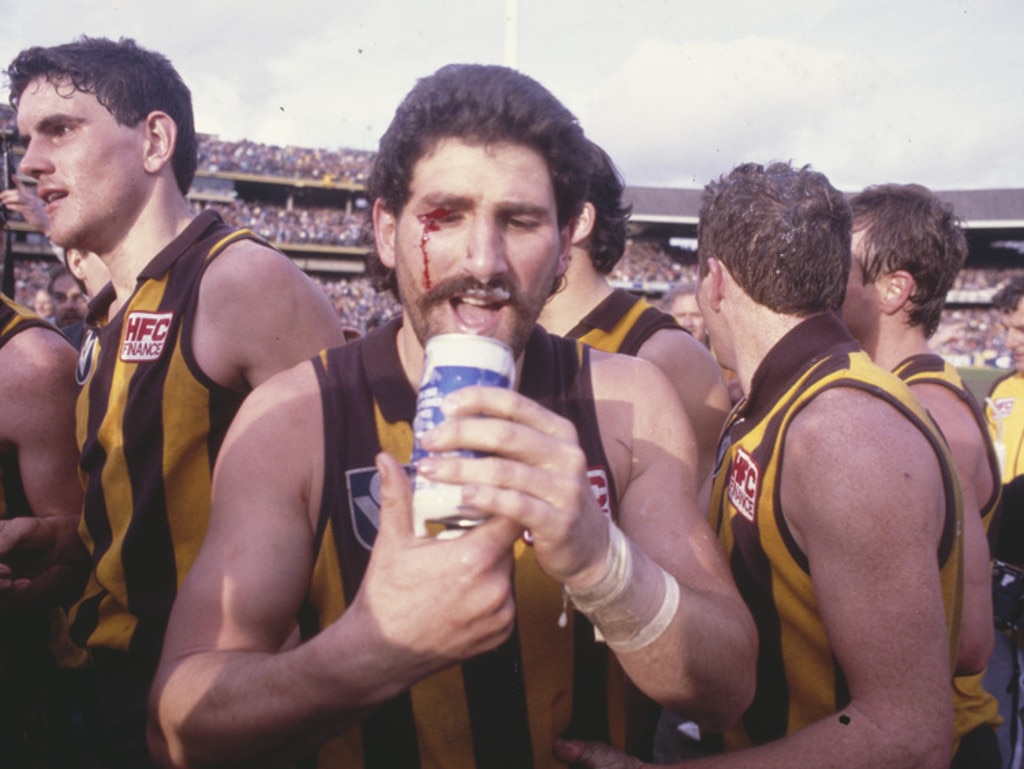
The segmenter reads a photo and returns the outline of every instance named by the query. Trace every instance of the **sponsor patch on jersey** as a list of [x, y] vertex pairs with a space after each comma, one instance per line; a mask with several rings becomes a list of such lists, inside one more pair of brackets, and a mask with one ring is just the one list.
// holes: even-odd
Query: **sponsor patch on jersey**
[[1015, 403], [1015, 397], [1000, 397], [990, 401], [992, 406], [993, 416], [998, 419], [1004, 419], [1009, 418], [1013, 410]]
[[596, 500], [604, 515], [610, 519], [612, 518], [612, 503], [610, 492], [607, 469], [603, 467], [597, 467], [588, 469], [588, 480]]
[[728, 483], [728, 499], [743, 516], [751, 522], [755, 522], [755, 515], [760, 489], [761, 471], [755, 460], [742, 448], [738, 448], [731, 465]]
[[157, 313], [137, 311], [128, 314], [125, 323], [119, 359], [124, 362], [149, 362], [159, 359], [166, 343], [174, 314], [173, 312]]

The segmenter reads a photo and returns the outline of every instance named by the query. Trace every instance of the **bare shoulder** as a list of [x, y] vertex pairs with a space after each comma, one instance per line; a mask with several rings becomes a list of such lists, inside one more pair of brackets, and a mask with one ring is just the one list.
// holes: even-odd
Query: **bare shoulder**
[[936, 453], [922, 429], [890, 403], [870, 393], [854, 387], [838, 387], [827, 390], [816, 397], [794, 418], [787, 434], [784, 452], [782, 485], [786, 518], [800, 530], [826, 525], [833, 516], [848, 530], [852, 522], [861, 522], [867, 527], [887, 526], [901, 517], [892, 514], [913, 515], [916, 510], [926, 517], [921, 520], [922, 531], [938, 532], [943, 519], [944, 497], [941, 467]]
[[799, 443], [801, 447], [799, 454], [811, 465], [821, 456], [840, 456], [845, 458], [845, 465], [851, 462], [869, 465], [881, 457], [905, 454], [909, 446], [927, 445], [927, 440], [919, 428], [894, 405], [886, 400], [860, 388], [840, 386], [828, 389], [818, 395], [793, 418], [786, 443]]
[[232, 244], [209, 265], [202, 283], [193, 341], [199, 366], [218, 383], [233, 389], [243, 389], [257, 385], [276, 373], [292, 366], [325, 348], [345, 343], [340, 322], [324, 291], [285, 255], [258, 242], [244, 240]]
[[679, 364], [687, 368], [698, 367], [718, 371], [718, 365], [709, 350], [689, 333], [674, 329], [661, 329], [653, 334], [641, 347], [639, 355], [658, 364], [664, 369], [665, 365], [673, 366]]
[[671, 385], [666, 375], [658, 365], [642, 357], [610, 353], [592, 349], [590, 353], [594, 391], [597, 398], [608, 397], [644, 402], [659, 398], [659, 394], [666, 390], [671, 391]]
[[243, 239], [230, 244], [213, 260], [204, 277], [203, 290], [208, 291], [228, 290], [236, 295], [240, 291], [251, 290], [265, 292], [269, 286], [274, 286], [276, 291], [294, 286], [303, 290], [317, 290], [316, 284], [283, 253], [258, 241]]
[[25, 447], [29, 444], [52, 444], [57, 440], [55, 436], [73, 435], [74, 407], [78, 391], [75, 381], [76, 352], [59, 333], [43, 328], [30, 328], [19, 333], [8, 341], [0, 351], [0, 444]]
[[966, 442], [984, 448], [983, 439], [971, 407], [948, 387], [934, 383], [913, 383], [911, 389], [915, 396], [931, 415], [951, 444], [955, 442]]
[[3, 393], [0, 407], [13, 405], [11, 400], [26, 398], [36, 401], [43, 399], [55, 391], [74, 392], [74, 371], [77, 359], [77, 353], [61, 334], [45, 328], [29, 328], [15, 335], [0, 350], [0, 389]]

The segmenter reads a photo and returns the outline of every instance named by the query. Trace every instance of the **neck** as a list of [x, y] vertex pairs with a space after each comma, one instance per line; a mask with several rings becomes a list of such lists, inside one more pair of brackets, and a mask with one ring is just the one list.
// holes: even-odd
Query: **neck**
[[552, 334], [565, 335], [584, 317], [607, 297], [613, 290], [605, 275], [594, 269], [588, 255], [581, 250], [573, 248], [570, 263], [565, 275], [565, 287], [547, 301], [538, 320], [539, 324]]
[[886, 370], [891, 371], [903, 361], [914, 355], [926, 354], [931, 352], [921, 327], [910, 327], [903, 322], [881, 323], [877, 337], [872, 345], [864, 345], [865, 350], [875, 363]]
[[174, 186], [173, 193], [162, 194], [156, 190], [152, 198], [125, 227], [121, 237], [97, 253], [108, 269], [111, 281], [116, 291], [118, 304], [123, 303], [134, 292], [138, 276], [154, 257], [158, 254], [186, 228], [193, 217], [187, 201]]
[[749, 313], [745, 321], [737, 327], [738, 333], [733, 333], [733, 338], [740, 340], [735, 349], [733, 369], [736, 373], [744, 393], [750, 393], [751, 380], [756, 370], [767, 355], [782, 338], [806, 318], [780, 314], [753, 303], [750, 299]]

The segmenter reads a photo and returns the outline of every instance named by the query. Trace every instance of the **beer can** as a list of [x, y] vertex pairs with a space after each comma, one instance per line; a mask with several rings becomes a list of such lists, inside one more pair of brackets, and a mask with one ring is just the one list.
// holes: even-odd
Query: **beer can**
[[[412, 464], [429, 455], [420, 445], [420, 436], [445, 420], [440, 404], [445, 396], [462, 388], [477, 385], [513, 388], [515, 376], [515, 362], [510, 348], [499, 340], [470, 334], [453, 333], [434, 336], [426, 343], [424, 365], [413, 423], [414, 440]], [[434, 530], [462, 530], [479, 524], [484, 520], [476, 511], [461, 503], [461, 485], [434, 482], [416, 474], [413, 483], [413, 507], [416, 533], [423, 537]], [[478, 451], [460, 450], [440, 456], [482, 456]]]

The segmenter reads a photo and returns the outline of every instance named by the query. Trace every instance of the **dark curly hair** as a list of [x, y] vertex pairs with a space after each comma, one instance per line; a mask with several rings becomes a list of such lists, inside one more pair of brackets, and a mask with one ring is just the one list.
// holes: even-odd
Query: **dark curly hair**
[[864, 231], [863, 242], [864, 257], [863, 266], [865, 283], [872, 283], [882, 276], [899, 270], [906, 271], [914, 279], [915, 287], [910, 299], [908, 321], [911, 326], [921, 326], [928, 338], [937, 330], [946, 297], [965, 261], [968, 253], [967, 239], [951, 206], [943, 202], [925, 187], [915, 184], [888, 184], [869, 187], [851, 198], [855, 232]]
[[588, 252], [595, 269], [602, 274], [609, 274], [625, 252], [627, 237], [627, 225], [631, 212], [631, 206], [624, 204], [622, 198], [625, 186], [620, 174], [608, 154], [599, 146], [591, 142], [592, 167], [586, 200], [593, 205], [595, 213], [594, 225], [589, 236]]
[[707, 275], [707, 260], [712, 257], [724, 264], [743, 290], [758, 303], [778, 313], [803, 317], [827, 310], [838, 310], [843, 304], [850, 267], [851, 209], [844, 196], [830, 184], [826, 176], [805, 166], [798, 169], [787, 163], [757, 164], [749, 163], [740, 165], [706, 187], [698, 224], [698, 257], [701, 275]]
[[123, 38], [116, 42], [109, 39], [83, 36], [70, 43], [51, 47], [32, 47], [19, 52], [7, 70], [10, 86], [10, 104], [16, 111], [22, 95], [31, 82], [41, 78], [56, 86], [94, 95], [120, 125], [135, 127], [153, 111], [165, 112], [174, 120], [178, 131], [172, 162], [177, 185], [184, 196], [193, 182], [197, 164], [197, 142], [190, 91], [166, 56], [138, 46], [133, 39]]
[[[399, 106], [391, 123], [381, 139], [367, 183], [369, 200], [380, 200], [385, 209], [398, 217], [408, 201], [415, 165], [443, 139], [454, 138], [483, 145], [505, 142], [528, 146], [546, 159], [554, 189], [560, 226], [565, 226], [580, 213], [588, 181], [590, 152], [582, 130], [574, 116], [547, 90], [533, 79], [510, 68], [495, 65], [451, 64], [418, 81]], [[381, 288], [396, 291], [394, 272], [384, 268], [374, 253], [370, 261]]]

